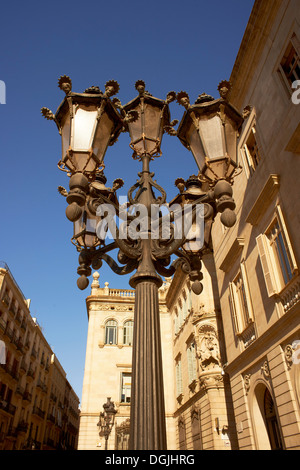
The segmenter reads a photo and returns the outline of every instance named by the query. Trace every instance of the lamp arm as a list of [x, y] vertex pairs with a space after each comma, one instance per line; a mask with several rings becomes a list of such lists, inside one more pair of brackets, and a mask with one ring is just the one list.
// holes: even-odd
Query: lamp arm
[[119, 266], [112, 257], [104, 253], [105, 254], [101, 254], [97, 261], [104, 260], [113, 271], [114, 272], [119, 275], [125, 275], [131, 273], [137, 266], [137, 261], [132, 259], [124, 266]]

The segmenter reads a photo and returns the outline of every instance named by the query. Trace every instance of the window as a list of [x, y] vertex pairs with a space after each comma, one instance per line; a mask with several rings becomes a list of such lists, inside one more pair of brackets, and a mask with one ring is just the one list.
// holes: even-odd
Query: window
[[188, 315], [188, 306], [187, 299], [185, 291], [182, 299], [182, 305], [183, 317], [183, 321], [185, 321], [185, 320]]
[[286, 226], [280, 206], [277, 206], [276, 210], [276, 214], [272, 222], [264, 234], [259, 235], [256, 239], [257, 245], [265, 280], [267, 291], [269, 296], [280, 292], [285, 286], [294, 276], [297, 270], [297, 265]]
[[261, 154], [259, 150], [256, 136], [256, 132], [255, 125], [253, 125], [250, 130], [242, 147], [241, 148], [242, 157], [244, 164], [245, 171], [248, 177], [252, 175], [256, 169], [261, 159]]
[[123, 339], [123, 344], [128, 345], [132, 345], [133, 341], [133, 321], [131, 320], [124, 322]]
[[284, 84], [290, 95], [292, 92], [292, 86], [293, 82], [300, 79], [300, 68], [299, 45], [298, 40], [295, 33], [291, 38], [279, 65], [279, 73]]
[[183, 393], [182, 375], [181, 358], [181, 357], [179, 357], [176, 361], [176, 367], [175, 365], [176, 373], [176, 385], [177, 397]]
[[105, 326], [105, 343], [108, 344], [117, 344], [117, 322], [113, 320], [108, 320]]
[[230, 301], [232, 313], [235, 332], [238, 334], [242, 332], [246, 329], [249, 324], [253, 322], [253, 315], [251, 298], [248, 283], [246, 272], [245, 264], [243, 261], [240, 266], [240, 270], [234, 279], [229, 285], [230, 293]]
[[197, 377], [197, 373], [196, 356], [195, 345], [194, 341], [189, 344], [189, 345], [187, 349], [188, 371], [189, 383], [190, 385]]
[[131, 395], [131, 374], [129, 373], [122, 373], [121, 376], [121, 403], [130, 403]]

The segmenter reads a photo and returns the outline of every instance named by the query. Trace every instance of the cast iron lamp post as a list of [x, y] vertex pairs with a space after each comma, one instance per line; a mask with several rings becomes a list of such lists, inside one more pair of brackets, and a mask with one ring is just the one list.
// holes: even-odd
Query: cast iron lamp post
[[[58, 166], [70, 175], [69, 192], [59, 186], [60, 193], [65, 196], [68, 204], [66, 215], [74, 224], [74, 235], [72, 239], [79, 252], [78, 287], [83, 290], [87, 287], [92, 268], [99, 269], [104, 261], [118, 274], [127, 274], [136, 270], [129, 282], [135, 290], [135, 298], [130, 429], [130, 450], [163, 450], [167, 448], [163, 383], [158, 290], [162, 283], [161, 276], [172, 276], [179, 267], [190, 277], [193, 291], [198, 295], [202, 290], [201, 258], [205, 250], [210, 250], [210, 229], [217, 212], [221, 213], [222, 224], [232, 226], [235, 222], [231, 183], [237, 166], [237, 137], [244, 118], [228, 103], [229, 82], [223, 82], [219, 85], [220, 99], [216, 100], [204, 94], [200, 96], [194, 105], [190, 105], [188, 94], [169, 92], [165, 100], [156, 99], [145, 90], [145, 83], [140, 80], [136, 82], [137, 97], [123, 106], [118, 98], [109, 99], [120, 89], [115, 81], [106, 82], [104, 94], [95, 86], [80, 94], [72, 93], [70, 77], [62, 76], [59, 81], [59, 87], [67, 94], [55, 115], [47, 108], [42, 108], [42, 115], [55, 121], [62, 137], [62, 157]], [[161, 140], [164, 132], [178, 136], [180, 140], [193, 154], [199, 168], [199, 174], [185, 181], [179, 177], [175, 183], [180, 192], [172, 202], [169, 215], [162, 216], [162, 207], [166, 205], [166, 192], [153, 179], [154, 173], [150, 172], [150, 161], [161, 154]], [[115, 180], [111, 189], [105, 186], [104, 157], [107, 146], [114, 144], [120, 132], [129, 132], [133, 158], [142, 162], [139, 180], [129, 189], [126, 207], [119, 207], [116, 192], [124, 183], [121, 179]], [[173, 128], [179, 121], [170, 121], [169, 103], [176, 99], [186, 110], [177, 131]], [[113, 243], [106, 244], [106, 233], [109, 228], [113, 236]], [[114, 249], [118, 249], [118, 264], [108, 253]], [[187, 221], [183, 211], [190, 208], [187, 230], [182, 228]], [[200, 219], [197, 212], [200, 206], [202, 210]], [[115, 223], [115, 216], [120, 220], [120, 226]], [[176, 255], [176, 259], [171, 263], [171, 255]]]
[[99, 416], [99, 420], [98, 425], [100, 431], [99, 434], [100, 436], [104, 436], [105, 440], [105, 450], [107, 450], [108, 444], [108, 439], [114, 425], [115, 420], [115, 416], [117, 412], [117, 411], [114, 406], [114, 402], [111, 402], [111, 397], [107, 397], [107, 402], [103, 404], [104, 412], [101, 412]]

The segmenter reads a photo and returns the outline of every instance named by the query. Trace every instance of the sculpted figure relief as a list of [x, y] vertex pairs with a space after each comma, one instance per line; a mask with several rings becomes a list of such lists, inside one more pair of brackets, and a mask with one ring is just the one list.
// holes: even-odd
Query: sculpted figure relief
[[220, 359], [219, 346], [215, 331], [210, 327], [204, 332], [200, 333], [198, 344], [197, 352], [202, 370], [213, 369], [220, 366]]

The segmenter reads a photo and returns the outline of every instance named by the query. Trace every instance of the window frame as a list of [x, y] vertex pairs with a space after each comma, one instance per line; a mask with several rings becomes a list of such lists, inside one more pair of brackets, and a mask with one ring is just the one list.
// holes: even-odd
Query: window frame
[[[121, 372], [121, 378], [120, 397], [120, 403], [129, 404], [131, 403], [131, 399], [132, 381], [132, 373], [130, 372]], [[130, 376], [130, 387], [125, 387], [124, 380], [129, 378]], [[126, 393], [126, 390], [129, 390], [129, 402], [128, 399], [128, 394], [122, 392], [125, 391]], [[123, 396], [124, 394], [124, 399], [122, 398]]]
[[[241, 158], [247, 179], [248, 179], [254, 174], [260, 163], [263, 157], [260, 142], [257, 133], [256, 111], [253, 107], [246, 122], [246, 125], [243, 131], [239, 140], [238, 149], [239, 154]], [[249, 142], [250, 138], [254, 139], [259, 157], [258, 161], [254, 160], [253, 156], [247, 144]]]
[[[118, 343], [118, 324], [116, 320], [114, 319], [110, 319], [105, 322], [105, 336], [104, 340], [105, 340], [104, 344], [107, 345], [117, 345]], [[109, 338], [109, 329], [111, 329], [111, 331], [114, 327], [114, 342], [108, 341], [107, 341]], [[114, 325], [113, 325], [109, 323], [114, 323]]]
[[[242, 334], [254, 321], [254, 314], [250, 290], [248, 280], [245, 263], [245, 261], [241, 261], [239, 269], [237, 273], [229, 284], [229, 297], [235, 334], [239, 335]], [[246, 311], [244, 306], [246, 305]]]
[[[280, 207], [279, 203], [276, 207], [275, 212], [270, 223], [264, 232], [256, 237], [256, 241], [267, 290], [268, 296], [270, 297], [281, 292], [298, 275], [298, 267], [294, 252], [281, 207]], [[271, 246], [270, 239], [268, 235], [272, 228], [277, 221], [279, 227], [287, 257], [290, 261], [291, 277], [287, 280], [285, 280], [282, 269], [282, 265], [274, 247], [274, 240], [273, 242], [273, 246]]]
[[[285, 44], [284, 50], [281, 54], [279, 59], [277, 68], [277, 72], [280, 78], [280, 80], [288, 97], [290, 98], [294, 91], [292, 84], [297, 78], [291, 82], [289, 80], [285, 69], [284, 68], [284, 61], [287, 61], [288, 57], [291, 53], [290, 49], [294, 49], [295, 52], [298, 58], [298, 64], [300, 68], [300, 47], [298, 38], [295, 32], [292, 32]], [[298, 80], [300, 80], [300, 76], [299, 75]]]
[[182, 370], [182, 359], [180, 354], [176, 359], [175, 362], [175, 367], [176, 385], [176, 389], [177, 397], [178, 397], [183, 394], [183, 389]]
[[125, 345], [132, 346], [133, 340], [133, 331], [134, 323], [133, 319], [129, 319], [125, 321], [123, 327], [123, 344]]
[[188, 375], [189, 383], [190, 385], [193, 381], [197, 379], [197, 370], [196, 349], [194, 337], [187, 345], [187, 355]]

